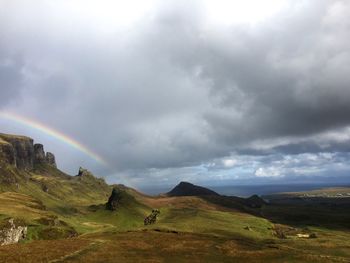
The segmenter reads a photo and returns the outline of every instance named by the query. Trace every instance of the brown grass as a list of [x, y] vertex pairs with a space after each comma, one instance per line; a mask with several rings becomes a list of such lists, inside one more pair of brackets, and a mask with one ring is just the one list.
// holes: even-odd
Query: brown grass
[[26, 219], [32, 219], [39, 218], [46, 215], [51, 214], [47, 211], [45, 211], [45, 207], [41, 203], [35, 199], [27, 195], [22, 194], [13, 192], [6, 192], [0, 194], [0, 214], [6, 214], [10, 216], [17, 217], [26, 217]]
[[58, 240], [46, 241], [42, 240], [26, 244], [16, 244], [4, 246], [0, 247], [0, 262], [8, 263], [15, 262], [31, 263], [48, 262], [63, 257], [68, 254], [76, 252], [76, 251], [88, 246], [93, 242], [83, 239], [68, 239], [66, 240]]

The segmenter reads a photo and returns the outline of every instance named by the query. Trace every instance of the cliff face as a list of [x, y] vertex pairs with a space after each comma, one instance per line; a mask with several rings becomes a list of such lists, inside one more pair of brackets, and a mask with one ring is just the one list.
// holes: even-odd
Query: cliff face
[[53, 154], [49, 153], [45, 156], [44, 148], [42, 144], [33, 144], [33, 139], [23, 136], [18, 136], [0, 133], [0, 157], [1, 161], [14, 166], [19, 169], [24, 170], [32, 170], [36, 164], [49, 164], [56, 167], [55, 158]]
[[11, 165], [15, 165], [16, 163], [15, 155], [13, 146], [9, 143], [5, 141], [0, 139], [0, 160]]
[[33, 156], [34, 152], [33, 143], [33, 139], [23, 136], [17, 136], [5, 134], [0, 134], [0, 137], [3, 141], [7, 142], [7, 146], [5, 146], [5, 149], [1, 146], [5, 144], [0, 145], [2, 152], [6, 152], [5, 156], [8, 163], [13, 165], [19, 169], [28, 170], [33, 169]]

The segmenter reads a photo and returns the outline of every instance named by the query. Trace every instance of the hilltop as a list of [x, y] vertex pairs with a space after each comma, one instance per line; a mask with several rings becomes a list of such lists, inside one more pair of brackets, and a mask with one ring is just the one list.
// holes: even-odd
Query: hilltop
[[174, 187], [171, 191], [166, 194], [168, 196], [197, 196], [214, 195], [218, 196], [219, 194], [207, 188], [195, 185], [188, 182], [180, 182], [179, 184]]

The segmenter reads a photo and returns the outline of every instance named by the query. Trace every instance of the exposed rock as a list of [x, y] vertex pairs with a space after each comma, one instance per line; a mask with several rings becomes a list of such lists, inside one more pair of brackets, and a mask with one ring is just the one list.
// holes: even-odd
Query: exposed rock
[[78, 176], [80, 176], [80, 177], [89, 175], [90, 173], [88, 170], [81, 167], [80, 166], [78, 173], [77, 177]]
[[46, 155], [46, 163], [56, 168], [57, 167], [55, 159], [55, 155], [53, 153], [49, 152], [47, 152]]
[[75, 176], [80, 180], [91, 180], [89, 181], [96, 180], [100, 180], [94, 176], [90, 171], [81, 167], [80, 167], [77, 175]]
[[[13, 149], [14, 150], [7, 150], [7, 157], [10, 153], [10, 158], [8, 157], [6, 158], [11, 161], [9, 163], [9, 164], [13, 164], [19, 169], [27, 170], [31, 170], [33, 169], [34, 161], [34, 150], [33, 141], [31, 138], [23, 136], [17, 136], [5, 134], [0, 134], [0, 138], [5, 141], [11, 144]], [[15, 160], [14, 164], [11, 160], [13, 159]], [[12, 154], [13, 151], [13, 156]]]
[[46, 159], [43, 145], [41, 144], [34, 144], [34, 163], [37, 164], [42, 164], [46, 163]]
[[106, 204], [106, 209], [113, 211], [117, 210], [118, 207], [120, 203], [121, 198], [121, 194], [119, 190], [115, 188], [112, 191], [112, 193], [108, 200], [108, 202]]
[[9, 143], [0, 139], [0, 160], [4, 162], [5, 163], [12, 165], [16, 165], [16, 161], [15, 154], [13, 146]]
[[157, 219], [157, 217], [160, 213], [161, 212], [157, 209], [153, 209], [151, 214], [144, 219], [144, 225], [146, 225], [155, 224]]
[[186, 182], [180, 182], [178, 185], [169, 192], [166, 194], [169, 196], [199, 196], [210, 195], [219, 196], [219, 194], [209, 189], [199, 186]]
[[27, 232], [27, 226], [26, 226], [21, 222], [12, 218], [11, 218], [9, 219], [8, 219], [0, 225], [0, 245], [5, 245], [17, 243], [21, 240], [26, 238]]
[[55, 156], [51, 153], [47, 153], [45, 156], [44, 147], [42, 144], [33, 144], [33, 139], [25, 136], [21, 136], [5, 134], [0, 133], [0, 163], [5, 163], [9, 165], [12, 165], [19, 169], [28, 171], [33, 170], [34, 166], [38, 164], [49, 164], [56, 167]]

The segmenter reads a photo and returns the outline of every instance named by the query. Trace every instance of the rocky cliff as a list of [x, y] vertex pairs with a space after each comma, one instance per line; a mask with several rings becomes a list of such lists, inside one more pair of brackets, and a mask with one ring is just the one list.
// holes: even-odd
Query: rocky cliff
[[5, 134], [0, 133], [0, 158], [1, 162], [14, 166], [19, 169], [24, 170], [31, 170], [38, 164], [49, 164], [56, 167], [55, 158], [52, 153], [47, 153], [45, 156], [44, 148], [42, 144], [34, 144], [32, 139], [25, 136], [21, 136]]
[[33, 143], [33, 139], [23, 136], [17, 136], [5, 134], [0, 134], [0, 138], [7, 143], [0, 145], [1, 149], [0, 152], [5, 153], [5, 161], [10, 164], [20, 169], [29, 170], [33, 169], [33, 164], [34, 166], [33, 160], [34, 150]]
[[16, 163], [15, 155], [13, 146], [9, 143], [5, 141], [0, 138], [0, 161], [4, 162], [11, 165], [15, 165]]

